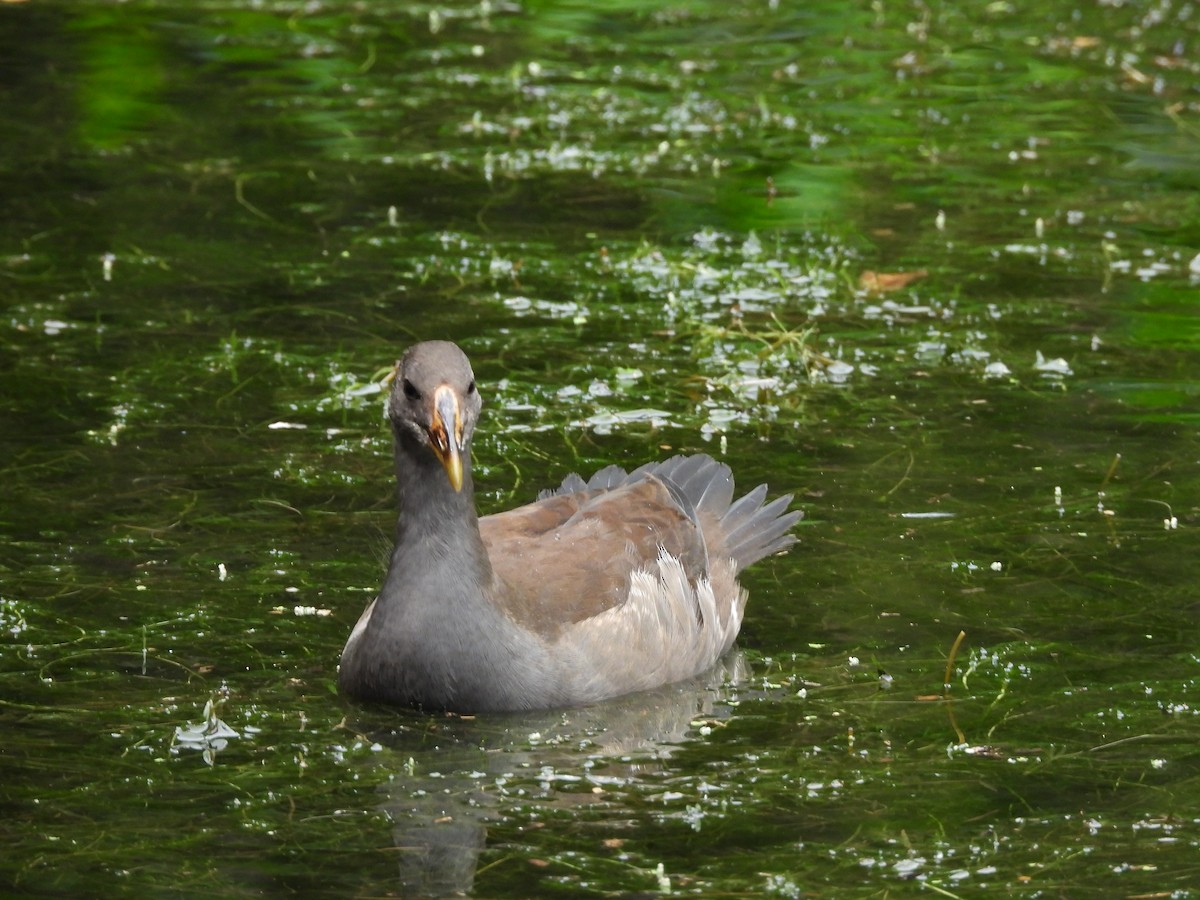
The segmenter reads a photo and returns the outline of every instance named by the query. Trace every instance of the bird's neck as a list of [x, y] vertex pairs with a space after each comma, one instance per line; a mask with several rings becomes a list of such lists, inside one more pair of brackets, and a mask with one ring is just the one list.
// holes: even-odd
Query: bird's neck
[[462, 489], [454, 490], [444, 469], [428, 449], [397, 446], [396, 460], [399, 512], [395, 545], [387, 580], [395, 585], [419, 583], [425, 588], [441, 578], [443, 586], [482, 587], [490, 582], [492, 571], [480, 534], [475, 506], [469, 447], [464, 455]]

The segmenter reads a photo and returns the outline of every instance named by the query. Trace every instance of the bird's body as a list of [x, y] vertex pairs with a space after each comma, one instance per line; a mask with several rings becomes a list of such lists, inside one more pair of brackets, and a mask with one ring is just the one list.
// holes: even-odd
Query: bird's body
[[395, 546], [381, 593], [360, 617], [342, 653], [338, 682], [343, 692], [358, 699], [464, 712], [533, 709], [580, 705], [688, 678], [709, 669], [733, 643], [741, 624], [745, 593], [735, 581], [740, 569], [794, 542], [788, 532], [801, 514], [786, 511], [790, 496], [764, 505], [765, 485], [734, 502], [730, 468], [703, 455], [677, 457], [627, 473], [614, 466], [600, 471], [587, 482], [572, 474], [558, 490], [520, 508], [477, 519], [468, 446], [480, 406], [468, 360], [453, 343], [430, 342], [412, 347], [401, 362], [389, 404], [396, 440], [396, 467], [401, 509]]

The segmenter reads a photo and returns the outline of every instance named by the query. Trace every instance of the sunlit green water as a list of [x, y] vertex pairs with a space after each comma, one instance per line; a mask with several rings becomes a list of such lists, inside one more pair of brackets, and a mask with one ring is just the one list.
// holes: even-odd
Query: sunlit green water
[[[690, 4], [74, 3], [0, 4], [0, 465], [0, 727], [3, 881], [10, 893], [372, 895], [469, 888], [481, 896], [638, 891], [839, 896], [932, 888], [944, 894], [1194, 896], [1198, 873], [1197, 585], [1200, 106], [1196, 10], [1174, 2], [1093, 5]], [[451, 336], [471, 353], [487, 404], [476, 459], [486, 509], [527, 501], [567, 473], [698, 449], [725, 457], [745, 488], [764, 480], [806, 509], [798, 547], [751, 570], [741, 673], [581, 712], [465, 721], [352, 708], [335, 696], [334, 665], [349, 628], [378, 585], [393, 523], [390, 450], [377, 383], [408, 342]], [[948, 653], [962, 630], [948, 697], [942, 688]], [[420, 866], [411, 848], [440, 847]]]

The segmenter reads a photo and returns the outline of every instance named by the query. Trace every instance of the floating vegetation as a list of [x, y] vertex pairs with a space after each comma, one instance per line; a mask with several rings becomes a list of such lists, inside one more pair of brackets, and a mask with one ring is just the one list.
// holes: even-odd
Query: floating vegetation
[[219, 713], [225, 699], [215, 700], [211, 698], [205, 704], [201, 721], [176, 727], [172, 744], [172, 752], [177, 754], [178, 748], [199, 751], [205, 763], [211, 766], [215, 764], [217, 754], [229, 745], [229, 741], [243, 737], [242, 733], [233, 728], [221, 719]]
[[[573, 3], [177, 0], [79, 1], [5, 4], [5, 187], [0, 254], [0, 441], [6, 468], [0, 518], [0, 698], [6, 813], [3, 883], [16, 895], [234, 895], [303, 889], [312, 895], [870, 895], [1195, 896], [1200, 835], [1194, 746], [1200, 733], [1200, 659], [1195, 640], [1200, 480], [1197, 288], [1197, 14], [1189, 3], [1010, 4]], [[728, 459], [742, 487], [765, 481], [807, 511], [797, 546], [752, 573], [740, 654], [710, 681], [586, 710], [475, 719], [346, 706], [335, 694], [337, 652], [387, 566], [394, 516], [391, 437], [382, 412], [392, 362], [415, 339], [458, 339], [475, 359], [488, 427], [475, 446], [478, 502], [486, 512], [529, 499], [567, 473], [701, 449]]]

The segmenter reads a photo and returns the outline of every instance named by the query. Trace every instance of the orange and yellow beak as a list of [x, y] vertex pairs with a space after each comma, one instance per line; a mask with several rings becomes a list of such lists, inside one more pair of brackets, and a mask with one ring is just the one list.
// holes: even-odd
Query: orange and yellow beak
[[463, 483], [463, 422], [458, 395], [449, 385], [440, 385], [434, 393], [434, 413], [430, 430], [433, 450], [445, 469], [451, 485], [456, 492], [461, 491]]

